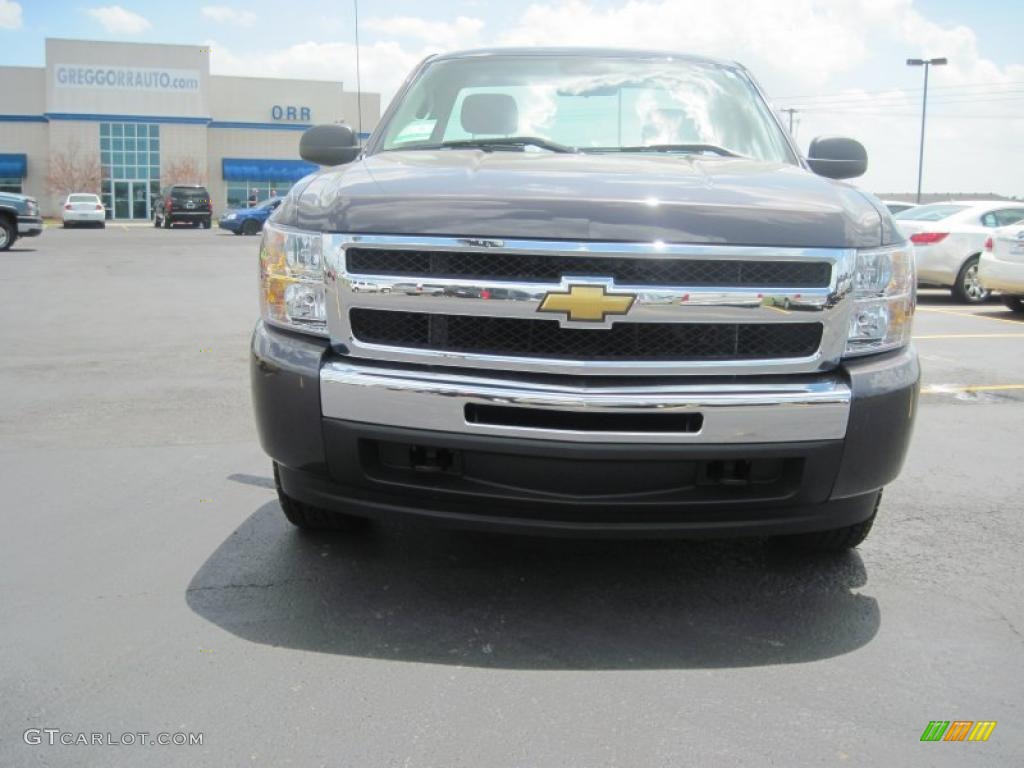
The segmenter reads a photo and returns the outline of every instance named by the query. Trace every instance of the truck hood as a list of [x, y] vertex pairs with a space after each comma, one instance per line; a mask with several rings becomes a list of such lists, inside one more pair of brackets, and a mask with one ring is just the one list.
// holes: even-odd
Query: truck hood
[[746, 159], [679, 155], [565, 154], [501, 151], [443, 150], [378, 153], [344, 167], [327, 169], [295, 188], [274, 220], [306, 229], [361, 234], [430, 235], [439, 236], [727, 244], [790, 247], [873, 247], [900, 238], [872, 198], [849, 185], [828, 180], [793, 165], [763, 163]]

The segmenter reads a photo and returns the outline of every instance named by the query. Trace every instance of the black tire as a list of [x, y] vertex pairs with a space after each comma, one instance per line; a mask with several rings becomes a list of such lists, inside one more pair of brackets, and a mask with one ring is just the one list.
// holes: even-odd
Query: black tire
[[155, 213], [153, 216], [153, 224], [154, 228], [159, 228], [160, 226], [160, 222], [159, 218]]
[[16, 226], [10, 220], [7, 216], [0, 216], [0, 251], [7, 251], [13, 245], [17, 238]]
[[259, 222], [249, 219], [244, 222], [241, 230], [243, 234], [249, 236], [257, 234], [260, 230]]
[[212, 225], [212, 220], [210, 219], [206, 219], [202, 221], [202, 225], [204, 229], [210, 229]]
[[329, 530], [355, 532], [365, 530], [369, 525], [369, 519], [328, 510], [303, 503], [285, 494], [280, 483], [279, 469], [278, 464], [274, 461], [273, 470], [275, 486], [282, 511], [290, 523], [303, 530]]
[[99, 222], [98, 223], [98, 227], [101, 229], [105, 229], [106, 224], [105, 221], [101, 221]]
[[231, 230], [233, 235], [237, 236], [241, 236], [242, 234], [241, 230]]
[[871, 516], [866, 520], [856, 524], [840, 528], [781, 537], [780, 542], [789, 548], [809, 553], [841, 553], [859, 546], [867, 537], [873, 526], [882, 497], [882, 491], [879, 490]]
[[67, 229], [72, 228], [72, 223], [67, 221], [62, 221], [62, 228]]
[[1013, 296], [1003, 295], [1001, 299], [1004, 305], [1014, 313], [1024, 314], [1024, 297], [1020, 296]]
[[976, 254], [967, 259], [961, 268], [957, 276], [956, 283], [951, 290], [952, 297], [961, 303], [972, 304], [981, 304], [988, 300], [991, 292], [981, 287], [978, 281], [978, 273], [980, 256]]

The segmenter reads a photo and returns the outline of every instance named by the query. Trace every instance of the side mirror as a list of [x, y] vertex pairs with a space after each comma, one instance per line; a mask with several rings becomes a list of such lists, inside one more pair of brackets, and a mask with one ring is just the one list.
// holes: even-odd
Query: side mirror
[[835, 179], [844, 179], [858, 177], [867, 171], [867, 154], [863, 145], [857, 141], [846, 137], [817, 137], [811, 142], [808, 152], [807, 162], [813, 172], [824, 177]]
[[339, 124], [323, 124], [307, 129], [303, 134], [300, 140], [299, 153], [302, 159], [322, 166], [333, 166], [345, 164], [354, 160], [361, 151], [357, 137], [350, 126]]

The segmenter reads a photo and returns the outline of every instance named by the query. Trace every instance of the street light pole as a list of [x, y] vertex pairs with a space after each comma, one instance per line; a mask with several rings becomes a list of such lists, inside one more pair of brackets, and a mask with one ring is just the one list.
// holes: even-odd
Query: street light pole
[[932, 65], [939, 66], [948, 64], [948, 59], [944, 58], [920, 59], [906, 59], [907, 66], [924, 66], [924, 83], [922, 105], [918, 176], [917, 183], [916, 202], [920, 205], [921, 197], [925, 132], [926, 114], [929, 70]]

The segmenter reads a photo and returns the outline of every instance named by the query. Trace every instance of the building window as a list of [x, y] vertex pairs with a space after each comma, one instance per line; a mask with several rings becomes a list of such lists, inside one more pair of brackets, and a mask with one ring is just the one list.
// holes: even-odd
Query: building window
[[0, 177], [0, 192], [4, 192], [20, 194], [22, 193], [22, 179], [18, 177]]
[[290, 187], [291, 183], [281, 183], [261, 181], [230, 181], [226, 183], [227, 193], [227, 208], [242, 208], [249, 207], [250, 197], [255, 194], [256, 204], [264, 202], [270, 198], [284, 196]]
[[100, 152], [103, 202], [110, 216], [114, 218], [150, 218], [152, 198], [160, 192], [160, 170], [159, 153], [160, 131], [158, 124], [131, 123], [100, 123]]

